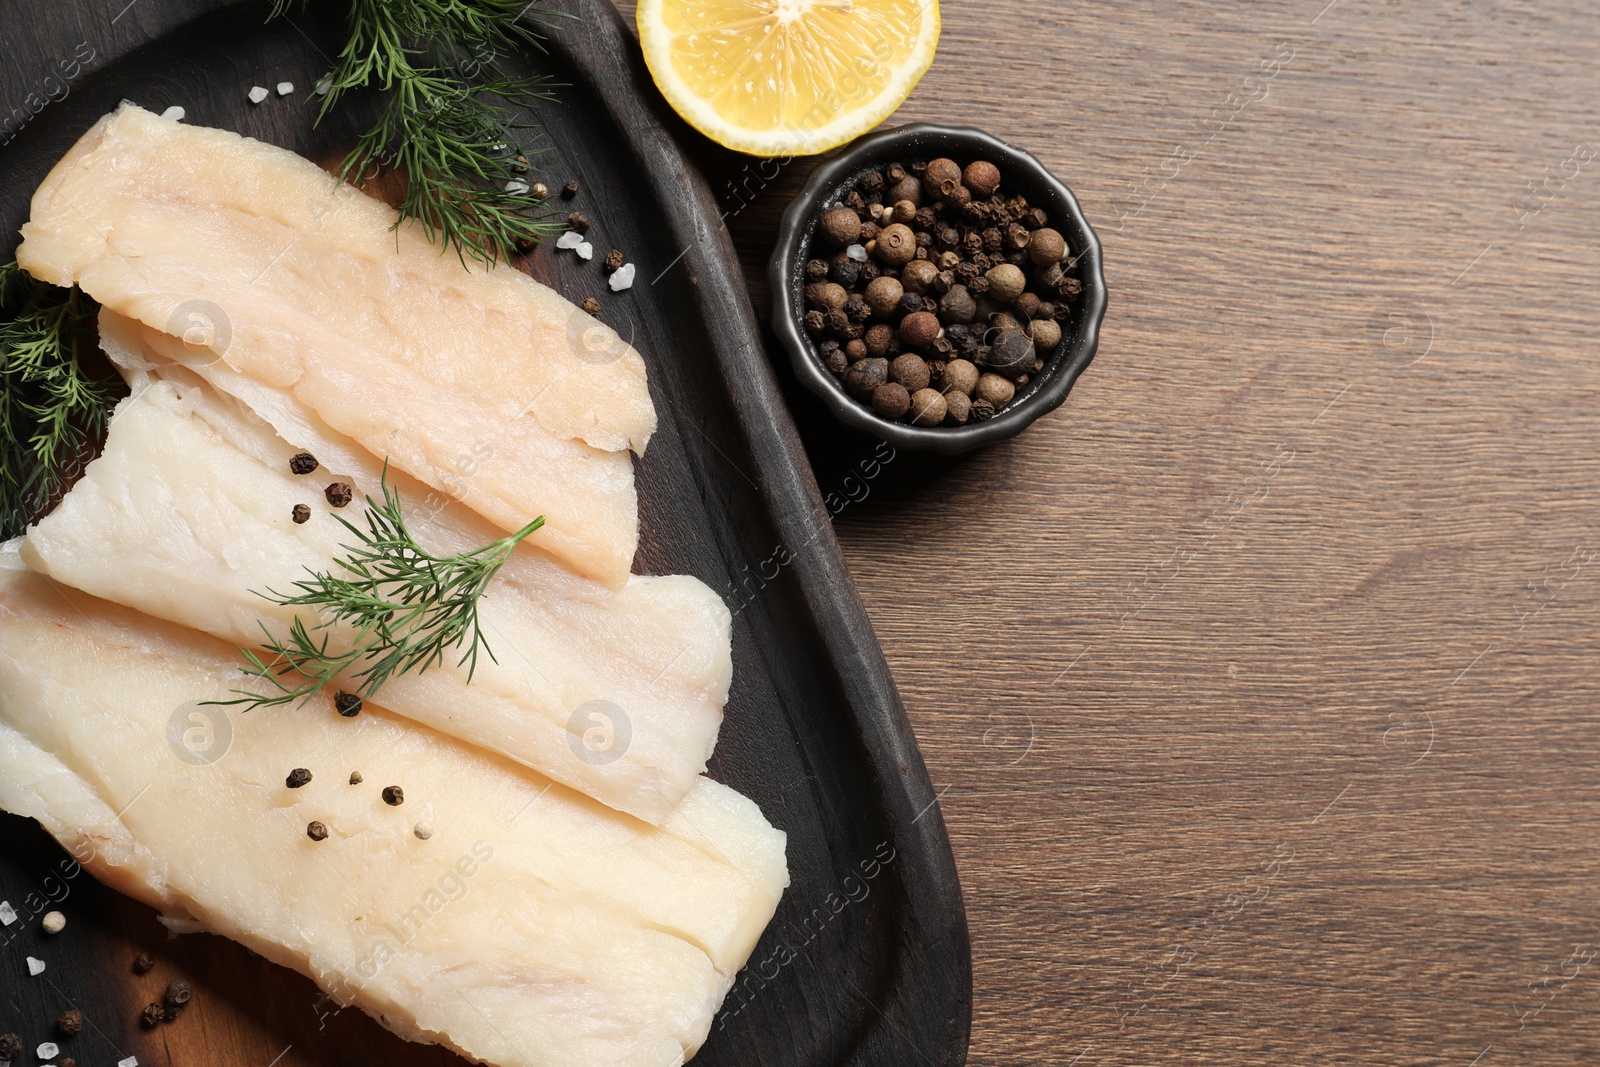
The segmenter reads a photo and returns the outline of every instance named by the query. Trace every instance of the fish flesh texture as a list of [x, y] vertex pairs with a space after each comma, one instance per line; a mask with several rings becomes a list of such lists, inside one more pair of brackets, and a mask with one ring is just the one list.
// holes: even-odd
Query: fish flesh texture
[[[237, 644], [260, 646], [264, 628], [281, 641], [298, 611], [264, 599], [263, 592], [291, 593], [310, 571], [341, 574], [336, 561], [355, 538], [335, 517], [363, 526], [360, 504], [336, 511], [321, 490], [328, 481], [343, 480], [362, 497], [381, 498], [381, 467], [361, 448], [313, 422], [296, 426], [297, 446], [285, 441], [243, 405], [141, 346], [139, 326], [108, 314], [102, 318], [102, 344], [128, 371], [136, 391], [113, 412], [104, 450], [55, 509], [27, 532], [21, 553], [30, 567], [67, 585]], [[526, 543], [514, 552], [479, 603], [479, 617], [493, 658], [480, 654], [470, 680], [458, 652], [427, 671], [394, 675], [380, 688], [380, 701], [397, 713], [515, 760], [619, 810], [658, 824], [693, 787], [714, 747], [731, 678], [730, 613], [716, 593], [691, 576], [634, 576], [618, 591], [579, 576]], [[452, 500], [428, 500], [418, 483], [391, 469], [388, 484], [399, 492], [409, 530], [423, 548], [438, 556], [475, 549], [499, 536], [495, 528]], [[300, 447], [326, 462], [313, 476], [294, 475], [288, 462]], [[349, 649], [353, 631], [337, 626], [326, 629], [333, 650]], [[311, 508], [308, 522], [292, 520], [296, 504]]]
[[[614, 811], [524, 768], [371, 705], [354, 719], [338, 716], [325, 695], [304, 706], [249, 713], [205, 704], [235, 685], [236, 653], [222, 642], [65, 588], [22, 568], [14, 541], [0, 548], [0, 808], [37, 820], [98, 878], [161, 911], [170, 926], [219, 933], [315, 980], [338, 1004], [355, 1004], [407, 1039], [447, 1045], [468, 1058], [508, 1067], [671, 1067], [692, 1056], [788, 885], [784, 838], [749, 799], [701, 777], [673, 815], [658, 828]], [[286, 782], [295, 767], [310, 771], [310, 782], [293, 789]], [[392, 807], [380, 795], [389, 784], [402, 787], [402, 803]], [[326, 839], [309, 837], [312, 822], [322, 823]]]
[[37, 189], [16, 258], [36, 278], [64, 286], [76, 284], [107, 308], [184, 339], [195, 357], [218, 360], [255, 381], [289, 393], [334, 429], [438, 491], [447, 489], [507, 533], [545, 516], [534, 541], [585, 574], [618, 588], [626, 581], [637, 544], [637, 506], [629, 447], [642, 455], [656, 421], [640, 356], [609, 327], [507, 264], [488, 268], [440, 252], [411, 221], [397, 226], [397, 213], [291, 152], [222, 130], [191, 126], [125, 104], [90, 128]]

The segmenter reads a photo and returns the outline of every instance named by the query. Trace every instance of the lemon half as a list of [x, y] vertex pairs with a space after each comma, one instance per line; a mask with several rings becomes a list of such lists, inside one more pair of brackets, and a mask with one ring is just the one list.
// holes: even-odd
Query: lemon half
[[843, 144], [878, 125], [904, 101], [933, 61], [941, 24], [937, 0], [638, 0], [637, 22], [644, 55], [654, 80], [674, 109], [699, 131], [724, 146], [757, 156], [812, 155]]

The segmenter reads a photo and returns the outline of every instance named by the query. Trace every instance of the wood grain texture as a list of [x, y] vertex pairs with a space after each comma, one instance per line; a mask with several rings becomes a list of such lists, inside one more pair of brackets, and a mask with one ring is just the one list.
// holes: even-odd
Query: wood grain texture
[[[896, 119], [974, 123], [1041, 156], [1076, 191], [1103, 241], [1111, 301], [1098, 355], [1064, 407], [1016, 439], [956, 462], [903, 455], [858, 490], [835, 524], [909, 709], [953, 838], [975, 946], [974, 1067], [1304, 1063], [1589, 1064], [1600, 1054], [1600, 936], [1595, 651], [1599, 628], [1600, 367], [1593, 358], [1600, 251], [1600, 136], [1592, 101], [1600, 30], [1581, 2], [1280, 0], [1228, 5], [947, 0], [938, 60]], [[703, 152], [753, 284], [759, 284], [777, 213], [801, 179], [802, 161], [752, 196], [744, 160]], [[800, 394], [792, 399], [824, 492], [840, 492], [864, 449]], [[1264, 79], [1262, 61], [1293, 55]]]

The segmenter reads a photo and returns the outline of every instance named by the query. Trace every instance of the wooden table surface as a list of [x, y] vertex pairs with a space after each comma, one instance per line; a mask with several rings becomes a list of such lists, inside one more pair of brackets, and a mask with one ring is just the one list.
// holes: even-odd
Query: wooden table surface
[[[956, 461], [901, 455], [870, 480], [852, 465], [871, 450], [798, 395], [794, 399], [823, 491], [857, 496], [835, 523], [915, 725], [952, 836], [971, 921], [976, 991], [972, 1065], [1384, 1063], [1388, 1064], [1600, 1063], [1600, 794], [1595, 790], [1600, 556], [1600, 367], [1593, 355], [1600, 239], [1600, 133], [1593, 106], [1600, 26], [1577, 0], [1284, 0], [1228, 5], [946, 0], [938, 60], [895, 119], [974, 124], [1035, 152], [1075, 189], [1103, 241], [1111, 302], [1098, 356], [1064, 407], [1014, 441]], [[757, 296], [777, 216], [808, 168], [797, 160], [766, 186], [742, 158], [706, 151]]]

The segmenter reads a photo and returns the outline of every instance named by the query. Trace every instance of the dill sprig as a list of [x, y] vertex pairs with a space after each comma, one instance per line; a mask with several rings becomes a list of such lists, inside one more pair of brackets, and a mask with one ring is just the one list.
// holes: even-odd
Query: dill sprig
[[19, 533], [66, 486], [103, 434], [117, 395], [114, 383], [85, 369], [96, 346], [91, 326], [99, 306], [75, 288], [64, 289], [31, 279], [14, 261], [0, 266], [0, 510], [0, 530], [6, 538]]
[[[308, 700], [350, 670], [359, 696], [373, 696], [395, 674], [423, 672], [442, 662], [448, 650], [465, 644], [457, 665], [467, 665], [470, 682], [480, 649], [496, 659], [478, 621], [478, 602], [517, 544], [544, 525], [542, 516], [513, 534], [466, 553], [445, 557], [433, 556], [418, 545], [405, 526], [398, 492], [388, 485], [385, 466], [381, 503], [368, 496], [365, 530], [340, 516], [339, 520], [356, 538], [358, 543], [340, 546], [350, 555], [336, 561], [348, 576], [317, 572], [294, 584], [299, 593], [281, 594], [268, 590], [262, 597], [281, 606], [314, 608], [320, 620], [310, 626], [297, 614], [285, 641], [274, 638], [263, 624], [265, 658], [254, 649], [241, 649], [248, 662], [243, 673], [270, 683], [271, 693], [235, 689], [238, 699], [213, 703], [249, 705], [245, 710]], [[331, 628], [354, 628], [354, 639], [333, 648]]]
[[[327, 86], [318, 121], [348, 92], [373, 85], [387, 95], [382, 115], [342, 162], [341, 179], [352, 182], [389, 166], [398, 169], [407, 181], [400, 217], [418, 220], [430, 241], [491, 266], [511, 250], [559, 232], [559, 226], [530, 212], [535, 203], [526, 193], [506, 189], [508, 184], [522, 181], [519, 159], [533, 152], [517, 134], [528, 126], [517, 122], [511, 109], [550, 98], [551, 83], [541, 77], [510, 77], [501, 71], [498, 60], [518, 44], [539, 47], [539, 35], [523, 19], [536, 0], [350, 0], [349, 39], [323, 84]], [[272, 17], [285, 14], [295, 0], [275, 0]]]

